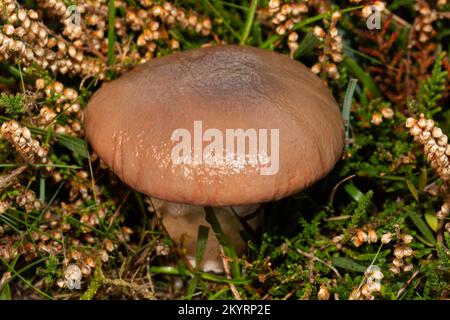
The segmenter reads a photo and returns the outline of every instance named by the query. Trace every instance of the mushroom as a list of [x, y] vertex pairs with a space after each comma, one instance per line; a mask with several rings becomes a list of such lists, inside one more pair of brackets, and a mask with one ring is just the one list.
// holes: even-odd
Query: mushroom
[[[302, 64], [283, 55], [257, 48], [222, 45], [190, 50], [151, 60], [126, 73], [118, 79], [104, 84], [92, 97], [85, 113], [86, 135], [94, 150], [126, 184], [150, 197], [157, 214], [173, 240], [184, 247], [187, 258], [194, 266], [198, 225], [206, 225], [204, 205], [213, 207], [224, 234], [241, 255], [247, 246], [240, 236], [242, 225], [238, 218], [247, 217], [248, 225], [257, 228], [261, 217], [250, 213], [259, 210], [259, 204], [283, 198], [306, 188], [326, 175], [340, 158], [344, 143], [343, 121], [337, 103], [321, 80]], [[200, 268], [205, 271], [221, 272], [223, 268], [220, 246], [216, 238], [210, 235]]]

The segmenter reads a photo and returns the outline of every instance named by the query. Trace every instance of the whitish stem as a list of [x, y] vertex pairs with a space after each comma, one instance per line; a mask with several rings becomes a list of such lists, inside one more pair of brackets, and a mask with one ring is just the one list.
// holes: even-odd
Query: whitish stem
[[[205, 218], [205, 212], [204, 207], [191, 205], [174, 203], [151, 198], [151, 200], [157, 215], [161, 220], [171, 239], [178, 245], [183, 248], [188, 261], [195, 268], [195, 261], [198, 230], [200, 225], [210, 227]], [[225, 235], [239, 256], [245, 252], [246, 244], [239, 233], [244, 229], [240, 220], [236, 215], [241, 218], [245, 218], [248, 225], [254, 230], [259, 229], [261, 222], [261, 214], [254, 214], [260, 207], [259, 203], [258, 205], [231, 207], [214, 207], [214, 211]], [[210, 232], [208, 238], [202, 261], [199, 270], [206, 272], [213, 272], [220, 273], [224, 271], [221, 252], [219, 243], [213, 232]]]

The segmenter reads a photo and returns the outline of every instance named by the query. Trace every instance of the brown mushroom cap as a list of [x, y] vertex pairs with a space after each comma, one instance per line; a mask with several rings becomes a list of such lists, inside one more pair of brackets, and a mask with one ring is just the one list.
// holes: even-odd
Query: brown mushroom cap
[[[339, 159], [344, 145], [343, 122], [337, 103], [321, 80], [302, 64], [280, 54], [250, 47], [226, 46], [217, 46], [209, 48], [195, 49], [152, 60], [137, 67], [116, 80], [105, 84], [92, 97], [85, 114], [86, 134], [94, 150], [122, 180], [136, 190], [157, 198], [173, 202], [213, 206], [246, 205], [280, 199], [309, 186], [327, 174]], [[243, 165], [238, 161], [215, 165], [206, 162], [195, 165], [173, 163], [171, 155], [175, 142], [170, 139], [175, 129], [185, 128], [192, 132], [194, 121], [202, 121], [203, 129], [216, 128], [225, 133], [226, 129], [279, 129], [279, 171], [273, 175], [260, 175], [261, 165]]]

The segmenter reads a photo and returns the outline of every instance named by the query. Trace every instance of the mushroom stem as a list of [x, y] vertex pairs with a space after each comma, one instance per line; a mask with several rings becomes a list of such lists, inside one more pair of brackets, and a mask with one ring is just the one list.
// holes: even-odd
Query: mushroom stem
[[[152, 203], [158, 217], [162, 222], [171, 239], [178, 245], [184, 248], [185, 255], [192, 267], [196, 267], [195, 259], [198, 233], [199, 226], [209, 226], [205, 216], [205, 208], [201, 206], [175, 203], [161, 200], [155, 198], [151, 198]], [[241, 236], [241, 231], [245, 230], [244, 226], [248, 226], [254, 231], [259, 228], [262, 220], [261, 216], [260, 204], [255, 205], [241, 206], [214, 207], [213, 208], [225, 236], [233, 247], [238, 255], [242, 255], [246, 248], [246, 243]], [[203, 259], [199, 269], [205, 272], [211, 272], [220, 273], [224, 271], [223, 262], [219, 243], [213, 232], [210, 231], [204, 253]]]

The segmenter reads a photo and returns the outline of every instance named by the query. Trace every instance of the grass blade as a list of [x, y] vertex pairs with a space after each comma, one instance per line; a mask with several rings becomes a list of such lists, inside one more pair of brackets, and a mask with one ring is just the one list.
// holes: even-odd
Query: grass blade
[[197, 241], [196, 252], [196, 266], [198, 269], [201, 264], [206, 246], [208, 238], [209, 232], [209, 228], [205, 226], [199, 226]]
[[360, 202], [364, 197], [364, 193], [363, 193], [351, 182], [347, 184], [346, 184], [344, 188], [346, 191], [355, 201]]
[[[292, 31], [295, 31], [300, 29], [308, 25], [321, 20], [325, 18], [329, 15], [330, 15], [330, 12], [326, 12], [303, 20], [294, 25]], [[283, 36], [277, 35], [279, 34], [274, 34], [261, 45], [260, 48], [264, 49], [268, 49], [272, 48], [275, 43], [282, 39]], [[358, 10], [363, 8], [365, 6], [358, 6], [352, 7], [341, 10], [340, 11], [341, 15], [342, 14]]]
[[417, 189], [414, 184], [411, 180], [407, 179], [405, 182], [408, 189], [413, 196], [416, 201], [419, 202], [419, 195]]
[[350, 271], [355, 272], [359, 272], [363, 273], [368, 269], [364, 266], [348, 258], [342, 257], [333, 257], [332, 261], [334, 266], [340, 268]]
[[191, 300], [195, 294], [195, 290], [197, 286], [198, 281], [198, 277], [196, 276], [194, 276], [189, 282], [188, 289], [187, 287], [186, 295], [185, 299], [187, 300]]
[[425, 219], [425, 220], [430, 228], [435, 232], [438, 232], [439, 228], [439, 222], [438, 218], [435, 215], [427, 213], [424, 215]]
[[26, 285], [34, 290], [42, 296], [50, 300], [55, 300], [54, 298], [49, 295], [33, 285], [32, 283], [23, 277], [12, 267], [4, 260], [1, 257], [0, 260], [8, 269], [10, 271], [14, 274], [13, 275], [21, 279]]
[[214, 212], [213, 208], [209, 207], [205, 207], [206, 216], [206, 220], [210, 223], [212, 228], [215, 233], [217, 238], [223, 249], [226, 256], [232, 259], [231, 265], [232, 273], [234, 278], [240, 278], [240, 270], [239, 265], [236, 261], [237, 255], [233, 247], [225, 236], [221, 227]]
[[203, 0], [206, 4], [217, 17], [222, 21], [225, 26], [236, 39], [240, 39], [240, 37], [239, 35], [232, 27], [228, 22], [216, 8], [209, 0]]
[[187, 270], [182, 271], [175, 267], [169, 266], [155, 266], [150, 268], [151, 273], [155, 275], [158, 274], [174, 275], [179, 276], [181, 275], [194, 276], [196, 273], [201, 279], [213, 282], [227, 284], [232, 284], [239, 285], [248, 284], [252, 280], [242, 279], [243, 278], [237, 279], [229, 279], [209, 273], [203, 272], [196, 272], [194, 273]]
[[315, 48], [320, 44], [320, 40], [312, 33], [308, 32], [305, 36], [300, 43], [298, 48], [295, 53], [294, 56], [296, 59], [311, 52]]
[[68, 135], [56, 134], [59, 143], [74, 153], [75, 156], [80, 156], [84, 158], [89, 158], [89, 155], [86, 143], [84, 140], [79, 138], [70, 136]]
[[109, 0], [109, 6], [108, 27], [108, 65], [113, 65], [115, 61], [114, 53], [115, 35], [115, 0]]
[[416, 212], [412, 211], [409, 211], [408, 214], [414, 224], [421, 233], [426, 241], [434, 246], [435, 244], [436, 246], [436, 240], [432, 232], [426, 223], [422, 218], [421, 215]]
[[370, 91], [375, 98], [377, 98], [381, 97], [381, 94], [375, 83], [368, 73], [367, 73], [352, 59], [348, 57], [346, 57], [343, 62], [342, 62], [357, 79], [361, 81], [366, 88]]
[[348, 141], [349, 138], [350, 120], [350, 115], [353, 96], [357, 85], [357, 80], [355, 79], [350, 79], [345, 95], [343, 106], [342, 115], [344, 119], [345, 131], [345, 137]]
[[240, 45], [246, 45], [249, 36], [251, 32], [256, 12], [256, 9], [258, 4], [258, 0], [252, 0], [250, 7], [250, 9], [247, 14], [247, 17], [246, 22], [244, 27], [244, 31], [241, 38], [240, 43]]
[[[200, 268], [207, 242], [209, 233], [209, 228], [205, 226], [199, 226], [196, 248], [196, 258], [195, 256], [196, 266], [197, 272]], [[195, 291], [199, 278], [199, 277], [196, 273], [190, 281], [187, 289], [187, 293], [185, 299], [191, 299], [195, 295]]]
[[45, 202], [46, 194], [46, 183], [45, 178], [41, 173], [39, 181], [40, 182], [39, 189], [39, 200], [43, 203]]

